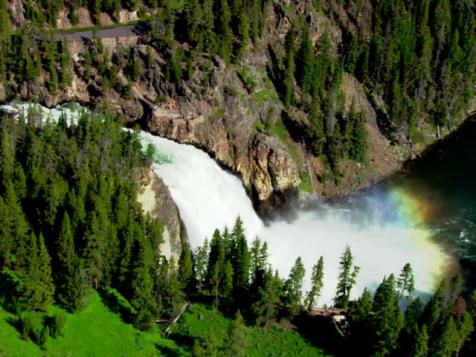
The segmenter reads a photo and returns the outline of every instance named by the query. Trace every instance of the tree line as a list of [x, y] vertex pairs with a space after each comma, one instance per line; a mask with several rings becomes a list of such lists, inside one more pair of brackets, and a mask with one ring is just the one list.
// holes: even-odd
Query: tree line
[[161, 223], [144, 214], [137, 198], [141, 173], [149, 167], [154, 152], [148, 149], [148, 157], [141, 153], [137, 133], [127, 133], [121, 129], [122, 119], [109, 114], [96, 115], [84, 113], [80, 115], [77, 125], [67, 125], [65, 118], [61, 118], [58, 124], [53, 123], [32, 110], [16, 121], [3, 116], [0, 125], [0, 143], [2, 154], [0, 161], [0, 301], [3, 307], [20, 316], [27, 311], [45, 311], [55, 302], [71, 312], [83, 307], [92, 288], [118, 302], [125, 301], [124, 318], [139, 327], [148, 326], [155, 317], [172, 315], [181, 296], [174, 262], [164, 260], [158, 248], [162, 240], [162, 228]]
[[[474, 94], [476, 51], [476, 15], [474, 2], [441, 0], [397, 1], [372, 1], [373, 7], [371, 29], [371, 36], [365, 40], [365, 32], [345, 33], [343, 56], [345, 70], [356, 75], [359, 80], [382, 95], [386, 104], [387, 112], [383, 118], [383, 123], [390, 138], [397, 140], [397, 132], [403, 127], [408, 126], [406, 134], [415, 139], [417, 120], [422, 116], [435, 126], [452, 126], [454, 118]], [[347, 7], [351, 4], [346, 0]]]
[[[148, 168], [154, 155], [152, 147], [143, 154], [136, 133], [122, 131], [119, 118], [107, 113], [99, 115], [82, 113], [76, 124], [69, 124], [62, 117], [56, 125], [31, 109], [16, 121], [4, 116], [0, 123], [0, 238], [0, 305], [18, 316], [18, 327], [38, 343], [45, 343], [46, 335], [33, 329], [31, 312], [44, 312], [53, 303], [72, 311], [85, 307], [91, 291], [96, 290], [110, 306], [138, 328], [147, 329], [157, 319], [173, 316], [186, 301], [206, 301], [229, 316], [243, 316], [246, 323], [266, 326], [284, 318], [292, 321], [316, 308], [324, 284], [325, 264], [323, 257], [318, 258], [312, 269], [310, 290], [304, 291], [305, 269], [301, 258], [297, 258], [288, 276], [282, 279], [269, 263], [267, 244], [257, 238], [249, 243], [245, 235], [242, 220], [238, 218], [231, 230], [217, 231], [193, 252], [185, 240], [178, 261], [167, 261], [161, 254], [162, 226], [157, 220], [143, 214], [137, 196], [140, 173]], [[362, 355], [381, 355], [450, 356], [463, 349], [473, 329], [476, 312], [476, 293], [466, 300], [461, 295], [462, 282], [460, 278], [443, 282], [426, 305], [414, 293], [414, 278], [411, 266], [407, 263], [398, 277], [386, 276], [373, 295], [366, 289], [358, 300], [350, 299], [360, 268], [356, 266], [350, 247], [346, 247], [340, 259], [334, 306], [343, 309], [346, 317], [344, 328], [348, 347]], [[44, 327], [52, 335], [58, 335], [65, 318], [44, 316]]]
[[[333, 307], [344, 309], [345, 321], [341, 326], [346, 336], [345, 350], [359, 356], [453, 356], [463, 350], [474, 333], [474, 324], [476, 320], [476, 291], [466, 301], [462, 294], [463, 280], [458, 276], [450, 280], [445, 279], [425, 304], [415, 293], [415, 278], [411, 264], [406, 264], [398, 276], [391, 274], [383, 279], [373, 295], [367, 288], [357, 300], [351, 300], [351, 292], [357, 280], [360, 269], [354, 262], [354, 257], [348, 245], [339, 260], [339, 273]], [[323, 256], [319, 258], [312, 268], [310, 290], [303, 291], [305, 270], [301, 257], [296, 260], [287, 278], [282, 279], [267, 261], [268, 256], [266, 243], [257, 238], [248, 246], [243, 230], [242, 221], [238, 218], [232, 230], [216, 231], [210, 241], [205, 240], [192, 256], [193, 267], [180, 274], [184, 284], [195, 298], [206, 296], [213, 305], [230, 316], [243, 316], [248, 323], [264, 326], [282, 319], [294, 319], [313, 310], [316, 306], [323, 287], [325, 269]]]

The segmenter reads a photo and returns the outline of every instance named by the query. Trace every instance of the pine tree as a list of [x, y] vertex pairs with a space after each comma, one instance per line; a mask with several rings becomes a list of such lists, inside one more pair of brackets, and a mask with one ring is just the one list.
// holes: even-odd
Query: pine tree
[[220, 290], [225, 302], [225, 305], [227, 308], [232, 307], [233, 281], [234, 273], [233, 268], [231, 262], [227, 260], [224, 267], [220, 281], [221, 285]]
[[229, 5], [227, 0], [219, 0], [217, 1], [219, 8], [218, 15], [219, 13], [218, 22], [218, 26], [217, 31], [220, 36], [221, 40], [220, 47], [220, 54], [223, 59], [228, 62], [231, 57], [233, 41], [233, 35], [231, 27], [231, 16], [232, 16]]
[[183, 242], [182, 247], [181, 254], [179, 260], [179, 277], [182, 287], [186, 291], [192, 291], [194, 287], [193, 276], [193, 258], [192, 253], [188, 244], [189, 243]]
[[353, 263], [354, 259], [352, 255], [350, 247], [346, 246], [345, 250], [341, 258], [340, 263], [340, 270], [337, 287], [335, 299], [335, 303], [336, 307], [346, 308], [348, 304], [350, 297], [351, 290], [355, 283], [360, 268]]
[[286, 300], [290, 316], [292, 317], [296, 316], [299, 312], [301, 308], [302, 298], [302, 292], [303, 280], [305, 275], [305, 271], [304, 266], [300, 257], [298, 257], [295, 263], [290, 272], [289, 277], [285, 283], [285, 292]]
[[250, 258], [247, 243], [246, 237], [244, 232], [243, 222], [239, 216], [235, 222], [235, 224], [231, 236], [232, 241], [231, 254], [231, 258], [233, 267], [234, 275], [234, 287], [247, 287], [249, 283], [249, 274]]
[[295, 62], [296, 50], [295, 29], [290, 29], [287, 34], [285, 43], [286, 55], [284, 67], [284, 71], [282, 76], [283, 80], [282, 84], [284, 100], [283, 101], [286, 107], [290, 107], [294, 104], [295, 88], [295, 76], [296, 66]]
[[256, 238], [252, 243], [250, 250], [250, 281], [252, 285], [255, 284], [261, 275], [266, 272], [267, 268], [267, 260], [268, 256], [267, 249], [267, 243], [265, 242], [262, 243], [260, 239]]
[[352, 350], [359, 351], [362, 356], [370, 355], [371, 337], [371, 329], [370, 325], [372, 314], [372, 296], [367, 288], [365, 288], [361, 296], [358, 300], [351, 303], [347, 312], [349, 324], [350, 344]]
[[2, 129], [0, 136], [0, 144], [2, 155], [0, 159], [0, 179], [1, 177], [0, 186], [0, 192], [5, 192], [7, 188], [7, 185], [12, 183], [14, 172], [15, 148], [14, 144], [15, 140], [10, 134], [8, 129]]
[[68, 46], [66, 42], [59, 42], [60, 54], [60, 81], [61, 87], [64, 87], [70, 85], [72, 80], [72, 74], [70, 69], [71, 63], [71, 56], [69, 52]]
[[53, 302], [53, 297], [55, 288], [52, 277], [51, 268], [50, 257], [46, 248], [43, 237], [41, 234], [37, 237], [32, 233], [31, 240], [31, 247], [28, 264], [26, 268], [24, 284], [21, 290], [20, 300], [24, 308], [45, 311]]
[[280, 288], [280, 281], [278, 275], [273, 276], [271, 268], [269, 268], [263, 278], [263, 282], [258, 288], [258, 297], [251, 307], [252, 312], [256, 319], [256, 323], [259, 325], [265, 325], [276, 317], [279, 301], [280, 303], [280, 296], [279, 292]]
[[[16, 195], [13, 185], [14, 184], [8, 183], [6, 189], [4, 201], [6, 209], [6, 221], [8, 226], [4, 227], [9, 234], [1, 238], [6, 240], [6, 245], [14, 244], [14, 248], [10, 251], [14, 256], [14, 268], [27, 269], [31, 255], [30, 246], [31, 244], [30, 229], [20, 203]], [[7, 238], [14, 240], [8, 243]]]
[[304, 31], [304, 37], [301, 44], [301, 47], [298, 54], [298, 69], [297, 73], [302, 89], [303, 93], [309, 93], [313, 86], [315, 78], [316, 57], [313, 45], [308, 30]]
[[209, 251], [208, 244], [208, 239], [206, 239], [201, 246], [197, 248], [195, 255], [195, 271], [197, 282], [197, 286], [200, 291], [204, 287], [206, 283], [207, 265]]
[[5, 38], [9, 35], [11, 28], [10, 20], [7, 8], [7, 1], [5, 0], [0, 0], [0, 39]]
[[415, 288], [414, 286], [415, 284], [413, 270], [410, 264], [406, 263], [401, 272], [397, 281], [397, 286], [399, 290], [399, 294], [400, 298], [404, 297], [411, 300], [411, 296]]
[[448, 283], [445, 279], [439, 286], [437, 290], [428, 303], [426, 304], [421, 317], [421, 323], [426, 325], [429, 335], [431, 336], [433, 335], [433, 331], [442, 317], [444, 313], [444, 309], [443, 302], [447, 294], [448, 287]]
[[235, 357], [246, 356], [246, 349], [247, 345], [246, 334], [246, 327], [242, 316], [240, 312], [241, 311], [237, 311], [235, 318], [230, 324], [224, 346], [223, 352], [223, 356]]
[[152, 249], [144, 240], [140, 238], [135, 241], [134, 264], [132, 279], [130, 283], [131, 287], [131, 296], [130, 301], [132, 306], [136, 309], [137, 313], [133, 318], [133, 321], [136, 326], [142, 329], [148, 329], [156, 311], [156, 306], [153, 298], [154, 290], [154, 283], [152, 273], [154, 263], [151, 255]]
[[378, 356], [386, 356], [392, 353], [398, 347], [398, 338], [403, 325], [403, 317], [399, 307], [399, 295], [396, 289], [396, 284], [394, 276], [390, 274], [389, 278], [385, 278], [376, 291], [372, 307], [372, 311], [374, 315], [371, 321], [372, 335], [373, 335], [372, 342], [373, 355]]
[[88, 275], [95, 288], [98, 289], [101, 281], [103, 279], [105, 271], [105, 241], [103, 237], [104, 227], [101, 227], [97, 213], [93, 213], [88, 231], [86, 232], [85, 239], [86, 240], [84, 252], [83, 254]]
[[71, 312], [80, 307], [85, 288], [82, 280], [80, 271], [79, 260], [76, 255], [74, 242], [70, 219], [68, 213], [65, 213], [58, 238], [57, 255], [57, 261], [58, 263], [55, 270], [58, 301]]
[[434, 5], [434, 14], [432, 18], [432, 24], [433, 32], [436, 42], [436, 51], [434, 57], [434, 63], [433, 67], [436, 68], [440, 65], [440, 56], [444, 48], [447, 43], [451, 29], [451, 8], [449, 0], [437, 0]]
[[347, 45], [347, 46], [344, 57], [344, 67], [347, 72], [352, 74], [354, 73], [358, 58], [359, 58], [359, 44], [358, 37], [353, 35], [351, 40]]
[[441, 357], [448, 357], [453, 356], [456, 351], [458, 347], [459, 340], [458, 331], [453, 317], [449, 317], [444, 321], [438, 334], [433, 334], [431, 335], [433, 343], [430, 348], [430, 356]]
[[239, 41], [238, 48], [236, 56], [236, 62], [240, 60], [244, 55], [249, 44], [250, 38], [249, 32], [250, 30], [248, 15], [243, 7], [240, 13], [239, 18], [239, 24], [238, 28], [239, 34]]
[[426, 325], [423, 325], [421, 328], [417, 329], [415, 335], [414, 333], [413, 340], [411, 346], [410, 355], [414, 357], [427, 357], [429, 352], [428, 344], [429, 342], [429, 337], [427, 331]]
[[311, 285], [312, 283], [311, 289], [308, 293], [306, 300], [307, 310], [311, 312], [320, 295], [323, 286], [324, 266], [323, 257], [321, 256], [318, 261], [313, 267], [311, 279]]

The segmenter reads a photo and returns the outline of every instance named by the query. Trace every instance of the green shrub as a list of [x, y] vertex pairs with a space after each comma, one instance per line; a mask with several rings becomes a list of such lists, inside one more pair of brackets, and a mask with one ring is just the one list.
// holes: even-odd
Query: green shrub
[[255, 123], [255, 127], [257, 130], [257, 131], [261, 132], [265, 132], [266, 130], [266, 126], [262, 120], [258, 119]]
[[256, 80], [247, 67], [243, 67], [238, 73], [238, 75], [243, 84], [248, 92], [251, 93], [253, 92], [257, 85]]
[[46, 316], [44, 322], [45, 327], [48, 328], [50, 336], [54, 338], [55, 338], [59, 336], [63, 336], [66, 323], [66, 315], [61, 312], [57, 314], [52, 316]]
[[46, 341], [45, 332], [47, 336], [47, 331], [42, 331], [46, 329], [43, 324], [43, 320], [42, 315], [31, 311], [22, 313], [17, 322], [17, 327], [23, 338], [26, 340], [30, 339], [34, 342], [39, 345], [43, 345]]
[[112, 311], [120, 313], [123, 319], [130, 321], [130, 320], [137, 312], [136, 310], [124, 296], [120, 292], [113, 288], [107, 288], [102, 291], [102, 296], [104, 300], [108, 306]]

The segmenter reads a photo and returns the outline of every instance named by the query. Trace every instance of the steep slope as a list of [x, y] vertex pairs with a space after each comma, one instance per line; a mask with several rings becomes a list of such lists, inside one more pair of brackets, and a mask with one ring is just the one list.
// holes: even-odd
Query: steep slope
[[[56, 65], [48, 56], [37, 54], [44, 67], [28, 78], [13, 74], [5, 78], [0, 86], [0, 100], [13, 97], [40, 101], [50, 106], [63, 101], [76, 100], [92, 106], [105, 104], [123, 113], [128, 121], [138, 121], [151, 132], [184, 143], [190, 143], [207, 151], [221, 164], [239, 174], [258, 207], [264, 210], [283, 202], [289, 194], [299, 191], [315, 192], [324, 199], [350, 193], [398, 170], [404, 162], [453, 129], [474, 109], [475, 9], [473, 2], [457, 5], [446, 1], [358, 1], [245, 1], [241, 9], [234, 1], [190, 1], [186, 3], [165, 2], [161, 4], [135, 2], [131, 8], [109, 12], [118, 22], [135, 16], [118, 15], [133, 12], [148, 18], [131, 37], [72, 40], [67, 46], [57, 45]], [[79, 18], [77, 26], [99, 23], [109, 10], [105, 7]], [[31, 39], [27, 32], [19, 36], [20, 46], [36, 44], [48, 52], [51, 41]], [[10, 6], [14, 27], [34, 20], [20, 21], [21, 13]], [[73, 7], [66, 5], [62, 17], [71, 17]], [[55, 83], [52, 67], [59, 70]]]

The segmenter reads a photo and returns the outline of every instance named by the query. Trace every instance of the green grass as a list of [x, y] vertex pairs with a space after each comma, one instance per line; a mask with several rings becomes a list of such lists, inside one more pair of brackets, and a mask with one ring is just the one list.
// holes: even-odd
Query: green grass
[[308, 171], [304, 171], [300, 173], [300, 177], [301, 181], [299, 185], [299, 187], [302, 191], [307, 192], [311, 192], [313, 191], [312, 186], [311, 178]]
[[[258, 357], [267, 356], [324, 356], [322, 351], [312, 346], [300, 335], [297, 332], [274, 326], [265, 329], [255, 326], [248, 326], [245, 333], [246, 343], [245, 355]], [[204, 337], [212, 335], [219, 346], [222, 346], [227, 335], [228, 328], [231, 321], [215, 310], [204, 305], [196, 304], [183, 316], [176, 329], [176, 336], [185, 335], [193, 338]]]
[[295, 145], [293, 144], [288, 132], [281, 118], [279, 118], [276, 122], [268, 126], [268, 132], [272, 135], [278, 138], [284, 144], [292, 158], [295, 161], [299, 168], [302, 166], [301, 158]]
[[[158, 331], [140, 332], [131, 325], [124, 323], [118, 315], [110, 311], [97, 294], [94, 294], [88, 307], [73, 314], [67, 314], [67, 320], [63, 336], [54, 339], [50, 337], [46, 344], [46, 353], [32, 342], [23, 340], [17, 331], [7, 321], [13, 316], [0, 308], [0, 356], [5, 355], [9, 357], [20, 356], [91, 356], [111, 357], [120, 356], [156, 356], [173, 354], [179, 356], [187, 356], [186, 352], [173, 341], [162, 337]], [[48, 313], [55, 313], [62, 309], [53, 306]]]
[[22, 339], [20, 335], [17, 331], [8, 321], [14, 317], [13, 315], [0, 308], [0, 356], [16, 357], [29, 356], [40, 356], [42, 355], [41, 351], [35, 344], [30, 341], [26, 341]]
[[254, 95], [254, 99], [259, 102], [270, 101], [278, 101], [279, 99], [275, 93], [275, 92], [272, 91], [267, 89], [262, 89], [264, 90], [257, 91]]

